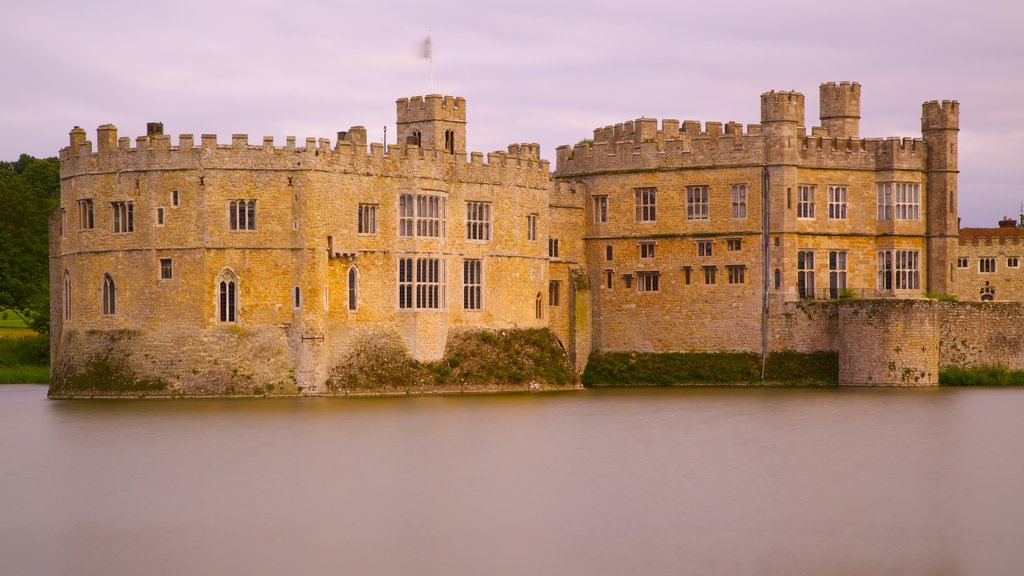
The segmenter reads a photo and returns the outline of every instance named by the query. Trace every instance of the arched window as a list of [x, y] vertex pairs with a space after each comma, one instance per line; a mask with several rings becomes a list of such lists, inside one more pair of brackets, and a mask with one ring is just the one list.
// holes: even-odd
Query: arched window
[[116, 289], [115, 284], [112, 278], [109, 274], [105, 274], [103, 279], [102, 290], [103, 314], [106, 315], [111, 315], [115, 314], [116, 308]]
[[454, 154], [455, 150], [455, 136], [454, 131], [449, 129], [445, 131], [445, 142], [444, 146], [446, 151], [451, 154]]
[[71, 275], [65, 270], [65, 320], [71, 320]]
[[535, 314], [537, 319], [541, 319], [543, 316], [543, 310], [541, 293], [539, 291], [536, 296], [535, 303]]
[[413, 131], [412, 136], [412, 144], [416, 145], [417, 146], [421, 146], [421, 132], [417, 130], [418, 131]]
[[219, 322], [233, 323], [237, 321], [237, 312], [239, 300], [239, 279], [232, 271], [227, 269], [219, 273], [215, 282], [216, 304], [216, 317]]
[[348, 276], [348, 309], [354, 312], [357, 308], [358, 300], [358, 274], [357, 270], [354, 266], [349, 269]]

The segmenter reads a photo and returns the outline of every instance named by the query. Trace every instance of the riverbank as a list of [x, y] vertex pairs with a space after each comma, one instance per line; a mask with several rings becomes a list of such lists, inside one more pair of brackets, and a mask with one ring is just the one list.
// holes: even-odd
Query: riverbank
[[0, 384], [23, 383], [48, 383], [50, 378], [49, 361], [49, 340], [47, 336], [41, 335], [26, 327], [20, 319], [14, 318], [0, 319]]

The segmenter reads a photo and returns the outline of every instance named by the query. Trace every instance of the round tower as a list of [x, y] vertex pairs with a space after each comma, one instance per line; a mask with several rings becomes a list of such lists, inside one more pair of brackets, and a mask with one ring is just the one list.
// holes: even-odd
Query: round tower
[[827, 130], [830, 137], [845, 138], [859, 138], [860, 102], [860, 84], [855, 82], [829, 82], [820, 85], [820, 119], [823, 127]]
[[765, 132], [775, 132], [789, 128], [795, 133], [796, 128], [804, 125], [804, 116], [805, 102], [803, 94], [793, 91], [770, 91], [761, 95], [761, 123]]

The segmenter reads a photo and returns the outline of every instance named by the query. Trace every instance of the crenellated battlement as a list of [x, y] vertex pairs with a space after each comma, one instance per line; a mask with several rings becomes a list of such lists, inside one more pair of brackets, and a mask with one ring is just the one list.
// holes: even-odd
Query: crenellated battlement
[[933, 130], [945, 130], [947, 129], [958, 130], [959, 126], [959, 103], [955, 100], [945, 100], [941, 101], [933, 101], [925, 102], [922, 106], [922, 132]]
[[77, 126], [70, 132], [70, 145], [60, 151], [63, 176], [72, 176], [80, 174], [128, 170], [205, 169], [325, 170], [354, 171], [406, 171], [414, 168], [404, 167], [407, 163], [451, 165], [474, 171], [476, 178], [495, 178], [496, 174], [488, 176], [485, 171], [511, 168], [535, 172], [539, 178], [547, 178], [550, 162], [540, 159], [540, 146], [534, 143], [512, 144], [507, 151], [489, 152], [485, 163], [483, 153], [453, 153], [427, 146], [421, 147], [411, 144], [389, 145], [386, 151], [381, 143], [366, 145], [365, 128], [356, 126], [339, 133], [337, 139], [307, 137], [301, 145], [295, 136], [287, 136], [283, 145], [277, 145], [272, 136], [265, 136], [259, 141], [251, 143], [249, 134], [231, 134], [229, 143], [221, 143], [216, 134], [202, 134], [198, 140], [191, 134], [180, 134], [175, 142], [170, 135], [159, 133], [132, 138], [118, 137], [117, 128], [110, 123], [97, 128], [97, 146], [95, 151], [84, 130]]
[[430, 94], [425, 96], [416, 96], [409, 98], [401, 98], [396, 101], [396, 107], [398, 123], [415, 122], [434, 120], [440, 120], [456, 122], [466, 122], [466, 102], [463, 97], [445, 96], [437, 94]]
[[761, 94], [761, 124], [777, 122], [788, 122], [795, 123], [800, 126], [804, 125], [805, 98], [802, 93], [794, 91], [782, 91], [776, 92], [775, 90]]
[[846, 137], [859, 138], [860, 103], [861, 91], [859, 83], [853, 82], [828, 82], [820, 85], [820, 118], [823, 128], [832, 136], [841, 138]]

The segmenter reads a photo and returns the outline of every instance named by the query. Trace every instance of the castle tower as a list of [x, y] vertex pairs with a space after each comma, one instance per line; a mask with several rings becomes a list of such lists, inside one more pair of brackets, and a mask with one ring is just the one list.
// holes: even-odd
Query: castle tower
[[957, 206], [959, 106], [958, 101], [924, 102], [922, 109], [922, 135], [928, 147], [926, 193], [927, 207], [928, 263], [927, 288], [930, 292], [953, 293], [955, 285], [953, 278], [958, 246], [958, 210]]
[[453, 153], [466, 153], [466, 104], [464, 98], [432, 94], [422, 97], [404, 98], [397, 100], [397, 141], [399, 145], [414, 144], [426, 149], [431, 149]]
[[860, 84], [855, 82], [832, 82], [820, 84], [820, 119], [823, 127], [827, 130], [830, 137], [843, 138], [859, 138], [860, 102]]
[[[794, 208], [794, 197], [799, 182], [798, 169], [800, 142], [805, 132], [804, 124], [805, 104], [804, 95], [798, 92], [782, 91], [771, 91], [761, 95], [761, 121], [765, 150], [765, 171], [767, 190], [768, 229], [773, 232], [784, 232], [796, 229], [796, 212]], [[782, 285], [795, 289], [796, 281], [795, 259], [786, 252], [794, 247], [784, 244], [772, 248], [768, 257], [769, 269], [779, 269], [782, 276]], [[781, 298], [782, 292], [776, 292]]]

